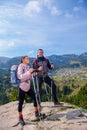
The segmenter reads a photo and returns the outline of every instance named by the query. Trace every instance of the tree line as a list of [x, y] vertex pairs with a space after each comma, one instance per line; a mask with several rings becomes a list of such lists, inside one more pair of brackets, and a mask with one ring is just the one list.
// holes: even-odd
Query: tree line
[[[87, 109], [87, 84], [86, 84], [79, 89], [79, 87], [78, 86], [74, 86], [72, 83], [72, 88], [71, 88], [67, 85], [64, 84], [61, 90], [57, 85], [57, 96], [60, 100], [61, 101], [68, 102], [72, 104], [74, 104], [80, 107]], [[4, 104], [9, 102], [18, 100], [18, 87], [15, 87], [11, 85], [10, 80], [9, 73], [5, 73], [7, 74], [0, 76], [0, 105]], [[49, 101], [47, 100], [51, 101], [51, 89], [49, 89], [48, 85], [47, 87], [46, 85], [48, 93], [49, 94], [46, 94], [46, 90], [44, 86], [42, 88], [42, 95], [41, 100], [44, 101]], [[77, 93], [73, 95], [72, 96], [72, 92], [77, 88], [78, 88], [78, 93]], [[26, 102], [32, 102], [32, 100], [28, 97], [26, 95]], [[33, 89], [33, 84], [31, 81], [31, 86]]]

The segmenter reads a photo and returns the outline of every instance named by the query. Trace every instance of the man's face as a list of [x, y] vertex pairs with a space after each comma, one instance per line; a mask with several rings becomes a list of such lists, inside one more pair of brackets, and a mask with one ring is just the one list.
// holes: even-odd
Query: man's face
[[38, 56], [41, 57], [43, 56], [43, 51], [41, 50], [38, 51]]

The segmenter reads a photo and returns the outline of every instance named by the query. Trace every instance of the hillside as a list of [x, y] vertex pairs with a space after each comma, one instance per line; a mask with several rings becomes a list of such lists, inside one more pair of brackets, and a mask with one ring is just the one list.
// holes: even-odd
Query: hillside
[[54, 107], [52, 102], [43, 102], [42, 105], [42, 111], [40, 112], [47, 114], [45, 115], [49, 115], [44, 119], [43, 119], [40, 121], [36, 121], [36, 119], [34, 115], [33, 105], [32, 103], [28, 103], [24, 104], [23, 108], [23, 112], [25, 123], [25, 125], [23, 126], [21, 126], [18, 120], [18, 114], [17, 109], [18, 103], [17, 101], [15, 102], [11, 102], [7, 104], [0, 106], [0, 130], [87, 130], [87, 113], [83, 111], [79, 108], [74, 107], [76, 106], [72, 106], [70, 105], [65, 103], [64, 106], [58, 106]]
[[[84, 53], [80, 55], [71, 54], [69, 55], [70, 54], [66, 55], [53, 55], [46, 57], [51, 61], [49, 62], [54, 63], [55, 67], [55, 69], [66, 68], [71, 68], [69, 67], [74, 68], [80, 67], [83, 66], [85, 66], [86, 68], [87, 64], [87, 53]], [[7, 57], [0, 57], [0, 66], [1, 70], [3, 68], [8, 68], [8, 70], [11, 66], [11, 65], [15, 64], [19, 64], [20, 62], [20, 58], [22, 57], [5, 58]], [[35, 59], [31, 57], [30, 60], [31, 58], [30, 62], [32, 63], [32, 60]]]
[[11, 59], [7, 57], [0, 57], [0, 63], [5, 63]]
[[[62, 101], [66, 101], [77, 105], [86, 109], [87, 109], [87, 101], [83, 98], [87, 97], [87, 89], [84, 88], [87, 88], [87, 69], [86, 65], [87, 59], [87, 53], [84, 53], [78, 56], [76, 55], [65, 55], [61, 56], [53, 55], [48, 57], [50, 61], [50, 62], [55, 64], [56, 71], [52, 72], [53, 71], [49, 71], [53, 73], [51, 75], [55, 77], [53, 77], [57, 87], [57, 95], [61, 102]], [[17, 100], [17, 88], [14, 88], [10, 82], [10, 66], [14, 64], [19, 64], [20, 60], [20, 57], [16, 57], [12, 58], [7, 58], [8, 60], [4, 62], [3, 61], [1, 57], [1, 61], [3, 62], [0, 62], [1, 63], [0, 70], [0, 104], [3, 104], [8, 103], [8, 102]], [[45, 89], [41, 90], [43, 91], [42, 99], [43, 101], [47, 101], [47, 96], [44, 96], [46, 93]], [[32, 64], [32, 60], [35, 58], [31, 58], [31, 62]], [[83, 95], [84, 91], [86, 93]], [[74, 98], [75, 95], [75, 100]], [[3, 67], [2, 65], [3, 63]], [[83, 92], [82, 90], [83, 88]], [[80, 89], [80, 93], [79, 91]], [[80, 99], [79, 97], [80, 95]]]

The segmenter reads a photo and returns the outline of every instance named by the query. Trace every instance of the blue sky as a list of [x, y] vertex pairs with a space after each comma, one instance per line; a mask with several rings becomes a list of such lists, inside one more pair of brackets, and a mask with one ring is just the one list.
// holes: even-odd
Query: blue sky
[[44, 52], [46, 56], [48, 56], [54, 54], [60, 55], [67, 54], [80, 54], [86, 52], [87, 52], [87, 0], [0, 0], [0, 56], [13, 57], [17, 56], [28, 55], [31, 57], [35, 57], [37, 54], [37, 50], [40, 48], [44, 49]]

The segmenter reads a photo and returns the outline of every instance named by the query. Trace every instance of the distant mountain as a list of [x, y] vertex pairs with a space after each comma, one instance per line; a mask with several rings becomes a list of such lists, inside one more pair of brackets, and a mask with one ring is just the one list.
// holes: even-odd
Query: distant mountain
[[61, 68], [74, 67], [71, 65], [71, 61], [77, 61], [78, 57], [78, 55], [71, 54], [69, 55], [59, 55], [61, 56], [56, 55], [52, 55], [47, 58], [51, 61], [50, 62], [55, 64], [55, 68], [57, 69]]
[[78, 60], [80, 61], [83, 66], [87, 66], [87, 52], [84, 53], [78, 56]]
[[[87, 65], [87, 52], [84, 53], [80, 55], [71, 54], [65, 55], [52, 55], [47, 57], [51, 63], [54, 63], [55, 67], [55, 69], [64, 68], [74, 68], [84, 66], [86, 67]], [[0, 68], [9, 68], [14, 64], [19, 64], [20, 62], [20, 58], [22, 57], [7, 58], [9, 57], [0, 57]], [[36, 58], [32, 58], [31, 56], [30, 60], [31, 58], [30, 62], [32, 63], [32, 60]]]
[[0, 57], [0, 63], [5, 63], [11, 58], [6, 57]]
[[[7, 68], [9, 69], [11, 66], [15, 64], [16, 65], [20, 64], [21, 55], [20, 57], [16, 57], [10, 58], [6, 61], [6, 57], [4, 58], [5, 57], [0, 57], [0, 69]], [[32, 62], [32, 60], [36, 59], [34, 58], [30, 58], [30, 65]], [[3, 59], [3, 60], [2, 61], [2, 59]], [[5, 60], [5, 61], [4, 62], [4, 60]]]

